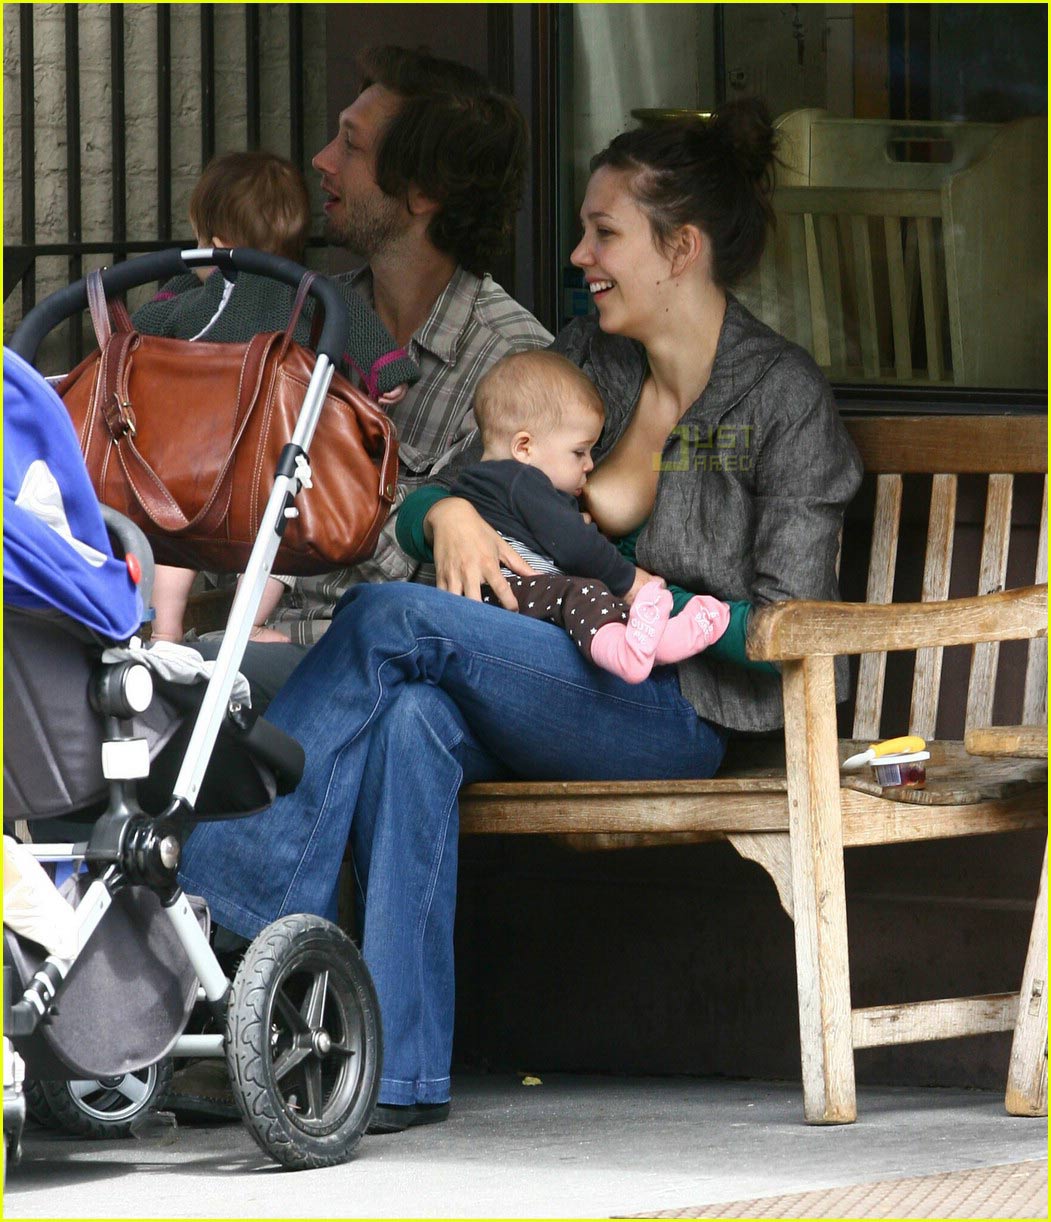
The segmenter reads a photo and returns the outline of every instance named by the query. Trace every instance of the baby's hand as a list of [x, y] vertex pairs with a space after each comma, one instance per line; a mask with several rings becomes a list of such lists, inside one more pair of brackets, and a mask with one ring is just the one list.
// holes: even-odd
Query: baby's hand
[[408, 389], [408, 383], [402, 383], [391, 390], [380, 395], [377, 401], [380, 406], [387, 407], [391, 406], [399, 402], [405, 395]]
[[636, 573], [634, 581], [631, 587], [623, 597], [623, 601], [629, 605], [632, 604], [636, 596], [643, 586], [652, 581], [657, 580], [663, 588], [666, 584], [663, 579], [650, 574], [636, 566]]

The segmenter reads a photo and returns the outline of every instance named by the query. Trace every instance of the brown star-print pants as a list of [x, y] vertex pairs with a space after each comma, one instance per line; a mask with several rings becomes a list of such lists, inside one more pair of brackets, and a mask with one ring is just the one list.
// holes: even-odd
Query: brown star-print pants
[[[591, 639], [600, 627], [613, 622], [627, 623], [629, 607], [602, 583], [596, 580], [557, 574], [531, 577], [508, 576], [507, 580], [515, 595], [520, 613], [562, 627], [585, 657], [591, 661]], [[482, 602], [500, 606], [488, 585], [482, 589]]]

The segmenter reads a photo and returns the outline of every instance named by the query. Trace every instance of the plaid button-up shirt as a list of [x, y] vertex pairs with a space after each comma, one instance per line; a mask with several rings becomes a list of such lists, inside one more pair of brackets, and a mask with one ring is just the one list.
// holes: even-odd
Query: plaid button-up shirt
[[[347, 588], [359, 582], [434, 578], [401, 550], [395, 539], [396, 510], [408, 493], [427, 483], [470, 443], [476, 431], [472, 407], [475, 387], [486, 370], [505, 354], [526, 349], [546, 348], [553, 337], [488, 275], [480, 278], [459, 267], [410, 342], [407, 350], [422, 372], [421, 378], [388, 412], [398, 432], [400, 469], [395, 506], [381, 534], [374, 556], [361, 564], [315, 577], [296, 579], [269, 623], [296, 643], [312, 645], [328, 627], [336, 603]], [[352, 284], [372, 306], [372, 273], [366, 268], [334, 279]]]

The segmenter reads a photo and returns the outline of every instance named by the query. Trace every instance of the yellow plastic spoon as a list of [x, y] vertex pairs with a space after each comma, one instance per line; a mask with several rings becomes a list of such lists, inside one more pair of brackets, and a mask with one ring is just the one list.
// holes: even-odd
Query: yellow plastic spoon
[[872, 744], [867, 750], [849, 757], [840, 767], [844, 770], [857, 770], [879, 757], [888, 755], [909, 754], [926, 750], [926, 741], [917, 735], [898, 737]]

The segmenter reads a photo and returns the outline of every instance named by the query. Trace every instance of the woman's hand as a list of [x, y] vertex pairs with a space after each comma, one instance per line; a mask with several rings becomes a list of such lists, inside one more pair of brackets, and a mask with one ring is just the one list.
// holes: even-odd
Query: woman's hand
[[646, 583], [656, 579], [661, 581], [661, 585], [665, 585], [663, 579], [658, 578], [636, 566], [636, 575], [633, 583], [631, 587], [623, 597], [623, 601], [630, 606], [633, 602], [637, 594]]
[[469, 502], [460, 497], [447, 497], [432, 506], [424, 520], [424, 535], [432, 545], [438, 588], [481, 602], [481, 585], [488, 585], [502, 605], [509, 610], [517, 610], [517, 603], [511, 588], [500, 572], [501, 564], [522, 576], [531, 576], [535, 572], [481, 517]]

